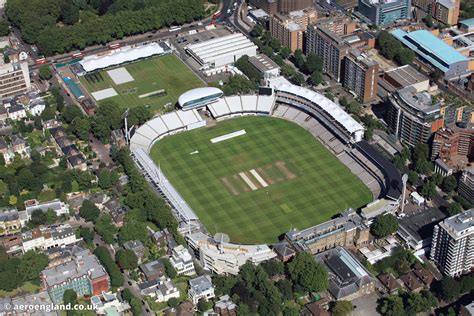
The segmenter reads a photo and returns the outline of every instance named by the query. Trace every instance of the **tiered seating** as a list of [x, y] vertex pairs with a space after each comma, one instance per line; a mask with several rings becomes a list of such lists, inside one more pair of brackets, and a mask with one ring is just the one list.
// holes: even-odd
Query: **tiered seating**
[[225, 100], [226, 101], [231, 113], [242, 113], [242, 105], [241, 98], [238, 96], [233, 96], [231, 97], [226, 97]]
[[283, 117], [288, 109], [289, 107], [285, 105], [279, 104], [274, 111], [272, 115], [276, 117]]
[[242, 107], [244, 112], [251, 113], [256, 113], [257, 111], [257, 100], [258, 96], [254, 95], [243, 95], [245, 96], [241, 96]]
[[265, 96], [261, 95], [263, 96], [258, 96], [257, 107], [257, 111], [260, 113], [269, 114], [274, 105], [275, 99], [275, 97], [273, 96]]
[[223, 99], [219, 99], [217, 102], [210, 104], [207, 106], [212, 116], [216, 119], [230, 115], [231, 112], [229, 108], [225, 99], [224, 97]]

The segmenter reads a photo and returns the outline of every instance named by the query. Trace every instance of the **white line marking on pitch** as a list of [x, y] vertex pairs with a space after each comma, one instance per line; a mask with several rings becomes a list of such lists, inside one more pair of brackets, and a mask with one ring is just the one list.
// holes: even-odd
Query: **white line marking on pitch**
[[240, 172], [239, 175], [244, 181], [252, 190], [256, 190], [258, 189], [255, 185], [247, 176], [244, 172]]
[[263, 187], [267, 187], [268, 185], [268, 184], [258, 173], [255, 169], [251, 169], [250, 172], [255, 178], [262, 186]]

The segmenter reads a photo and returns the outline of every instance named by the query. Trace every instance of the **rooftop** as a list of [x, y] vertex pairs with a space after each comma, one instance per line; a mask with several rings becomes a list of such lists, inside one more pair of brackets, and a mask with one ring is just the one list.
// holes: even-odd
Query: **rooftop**
[[463, 61], [467, 61], [469, 59], [454, 49], [454, 48], [435, 36], [430, 32], [426, 30], [419, 30], [408, 33], [400, 29], [396, 29], [390, 32], [390, 33], [407, 46], [423, 56], [439, 68], [445, 71], [448, 70], [449, 66], [455, 63]]
[[263, 72], [275, 69], [280, 68], [276, 63], [267, 56], [263, 54], [259, 54], [259, 55], [253, 57], [249, 57], [249, 62], [260, 71]]
[[411, 86], [407, 86], [409, 87], [404, 87], [398, 90], [397, 93], [398, 97], [407, 105], [416, 111], [422, 111], [425, 115], [429, 115], [439, 111], [440, 109], [439, 104], [433, 104], [431, 95], [425, 91], [421, 92], [417, 92], [415, 88]]
[[454, 238], [461, 237], [474, 233], [474, 208], [445, 219], [439, 226], [443, 226]]
[[474, 26], [474, 18], [469, 18], [471, 19], [467, 19], [460, 21], [460, 25], [461, 24], [469, 26]]
[[429, 79], [428, 77], [422, 74], [418, 71], [411, 65], [406, 65], [388, 71], [384, 74], [389, 76], [402, 86], [407, 86], [419, 83], [419, 82], [428, 81]]
[[48, 268], [42, 271], [42, 277], [43, 279], [49, 287], [66, 282], [71, 279], [89, 276], [92, 280], [107, 275], [103, 267], [95, 256], [88, 250], [80, 250], [74, 254], [73, 260], [67, 262], [63, 264], [50, 268]]
[[191, 289], [197, 294], [203, 293], [204, 292], [214, 287], [210, 279], [210, 277], [206, 276], [199, 276], [199, 277], [189, 280], [189, 284], [190, 288]]
[[442, 211], [437, 208], [430, 208], [407, 216], [402, 219], [399, 219], [400, 227], [408, 233], [418, 242], [432, 237], [434, 226], [440, 221], [447, 217]]

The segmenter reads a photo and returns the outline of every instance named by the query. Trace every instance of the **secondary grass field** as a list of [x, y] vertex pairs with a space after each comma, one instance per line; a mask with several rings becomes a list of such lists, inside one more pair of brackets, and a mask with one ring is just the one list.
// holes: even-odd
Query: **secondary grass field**
[[[116, 67], [116, 68], [125, 67], [129, 74], [133, 77], [134, 81], [116, 85], [107, 72], [112, 69], [102, 70], [94, 76], [84, 76], [80, 77], [81, 84], [91, 93], [109, 88], [114, 88], [118, 95], [99, 101], [112, 100], [124, 108], [142, 105], [149, 105], [155, 112], [162, 109], [165, 104], [170, 103], [175, 104], [182, 93], [194, 88], [204, 86], [204, 84], [179, 58], [173, 55], [167, 55]], [[151, 96], [139, 98], [139, 96], [158, 91], [163, 89], [166, 91], [166, 95], [160, 96]]]
[[[243, 117], [220, 122], [213, 126], [190, 131], [174, 135], [159, 141], [151, 150], [151, 156], [197, 214], [202, 222], [211, 233], [222, 232], [229, 234], [232, 243], [275, 243], [279, 235], [293, 228], [303, 229], [325, 221], [349, 207], [357, 208], [366, 204], [372, 200], [372, 194], [363, 183], [313, 136], [297, 125], [277, 118], [261, 117]], [[215, 143], [210, 139], [245, 129], [246, 134]]]

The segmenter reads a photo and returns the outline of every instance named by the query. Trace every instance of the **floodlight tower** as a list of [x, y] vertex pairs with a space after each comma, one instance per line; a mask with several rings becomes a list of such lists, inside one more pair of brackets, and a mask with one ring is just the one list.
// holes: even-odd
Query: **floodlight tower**
[[406, 174], [405, 173], [402, 177], [402, 182], [403, 186], [402, 191], [402, 200], [401, 209], [401, 213], [404, 213], [405, 198], [406, 194], [406, 186], [408, 178], [408, 175]]
[[129, 144], [129, 137], [128, 124], [128, 120], [127, 120], [129, 112], [129, 108], [127, 108], [123, 115], [124, 121], [125, 131], [125, 135], [126, 143]]

